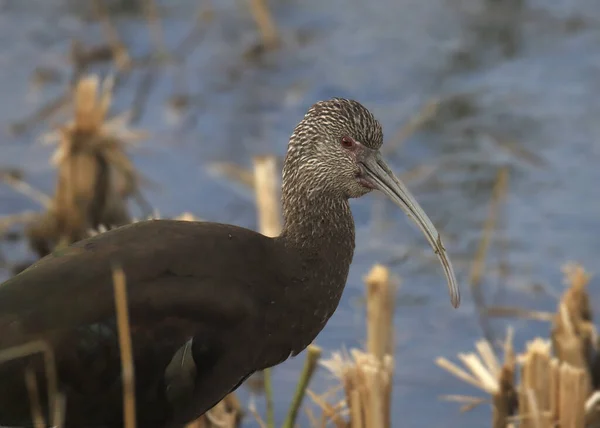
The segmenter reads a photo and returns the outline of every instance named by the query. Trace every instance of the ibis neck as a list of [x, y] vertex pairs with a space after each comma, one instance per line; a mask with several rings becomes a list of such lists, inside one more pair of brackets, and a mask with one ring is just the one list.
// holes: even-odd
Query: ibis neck
[[313, 261], [327, 263], [332, 262], [336, 264], [339, 271], [347, 271], [352, 260], [355, 244], [355, 231], [354, 222], [347, 197], [321, 174], [318, 165], [310, 151], [308, 146], [296, 143], [291, 137], [282, 173], [282, 202], [284, 225], [280, 238], [284, 241], [286, 246], [295, 248], [299, 252], [298, 256]]
[[281, 236], [291, 243], [302, 248], [307, 248], [327, 250], [335, 249], [335, 252], [347, 259], [349, 264], [353, 254], [355, 243], [355, 226], [348, 199], [341, 195], [317, 190], [311, 187], [309, 182], [306, 186], [299, 185], [288, 186], [284, 183], [282, 194], [284, 225]]

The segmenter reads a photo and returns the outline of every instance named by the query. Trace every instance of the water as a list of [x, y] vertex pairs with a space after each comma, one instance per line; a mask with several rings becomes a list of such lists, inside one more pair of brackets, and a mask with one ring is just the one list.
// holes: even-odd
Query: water
[[[309, 104], [335, 95], [359, 99], [377, 115], [390, 139], [414, 113], [434, 97], [443, 99], [440, 113], [400, 147], [389, 150], [388, 157], [398, 174], [423, 164], [437, 165], [435, 173], [407, 184], [442, 232], [462, 286], [463, 300], [460, 310], [453, 310], [448, 301], [443, 274], [426, 242], [398, 209], [376, 194], [352, 203], [358, 229], [357, 251], [341, 306], [316, 341], [326, 352], [360, 345], [364, 337], [363, 278], [374, 262], [385, 262], [403, 279], [395, 318], [397, 354], [393, 412], [394, 426], [443, 426], [478, 427], [489, 424], [489, 409], [485, 407], [461, 416], [455, 404], [437, 401], [439, 394], [476, 392], [436, 367], [433, 362], [438, 355], [454, 358], [457, 352], [470, 351], [481, 332], [467, 283], [470, 261], [479, 241], [498, 167], [509, 167], [509, 191], [489, 255], [483, 286], [488, 303], [552, 310], [562, 286], [561, 263], [575, 259], [593, 272], [600, 247], [598, 236], [600, 208], [594, 185], [600, 181], [600, 97], [600, 8], [592, 0], [512, 1], [379, 0], [369, 4], [359, 1], [282, 0], [271, 3], [286, 44], [283, 49], [251, 62], [243, 58], [257, 37], [246, 8], [235, 2], [217, 2], [213, 22], [203, 24], [203, 37], [184, 67], [164, 66], [156, 70], [155, 82], [138, 126], [154, 134], [133, 156], [135, 164], [160, 187], [146, 190], [146, 195], [163, 216], [189, 211], [203, 218], [256, 227], [256, 216], [251, 194], [207, 173], [206, 165], [225, 160], [250, 166], [250, 156], [263, 153], [284, 154], [289, 135]], [[68, 8], [68, 1], [0, 1], [0, 116], [5, 127], [34, 110], [38, 104], [60, 93], [60, 85], [50, 85], [34, 100], [25, 98], [30, 72], [39, 65], [56, 68], [69, 78], [65, 57], [71, 36], [87, 41], [99, 41], [100, 29], [85, 22], [86, 7]], [[20, 166], [30, 183], [50, 194], [55, 174], [47, 162], [50, 149], [34, 143], [43, 126], [17, 137], [5, 134], [0, 142], [0, 166]], [[194, 0], [169, 1], [163, 16], [166, 45], [172, 48], [188, 33], [199, 4]], [[115, 23], [134, 56], [143, 56], [152, 49], [143, 18], [135, 9], [120, 13]], [[186, 129], [178, 130], [169, 124], [165, 114], [165, 100], [178, 90], [195, 94], [196, 106]], [[303, 360], [297, 357], [275, 369], [277, 418], [282, 419]], [[39, 206], [5, 186], [0, 188], [0, 214], [10, 214]], [[536, 334], [546, 335], [548, 324], [514, 320], [517, 349]], [[144, 70], [138, 70], [116, 96], [116, 111], [129, 108]], [[318, 376], [311, 387], [319, 393], [332, 385], [326, 376]], [[25, 255], [24, 246], [8, 246], [11, 261]], [[504, 335], [504, 323], [493, 321], [496, 338]], [[600, 297], [596, 287], [591, 287], [594, 304]]]

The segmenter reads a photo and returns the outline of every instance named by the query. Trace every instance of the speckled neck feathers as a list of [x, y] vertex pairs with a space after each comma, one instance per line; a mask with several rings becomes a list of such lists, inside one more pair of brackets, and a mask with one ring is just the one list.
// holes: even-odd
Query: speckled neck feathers
[[354, 223], [348, 200], [340, 194], [328, 194], [315, 191], [306, 183], [294, 183], [294, 186], [283, 186], [283, 204], [284, 226], [282, 236], [301, 247], [324, 247], [328, 244], [335, 245], [342, 245], [350, 250], [350, 259], [354, 248], [355, 232]]

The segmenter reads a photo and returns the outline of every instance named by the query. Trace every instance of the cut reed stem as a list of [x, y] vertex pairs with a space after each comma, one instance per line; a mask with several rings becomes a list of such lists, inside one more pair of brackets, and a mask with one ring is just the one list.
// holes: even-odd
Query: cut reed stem
[[266, 236], [273, 237], [279, 235], [282, 226], [280, 210], [280, 202], [278, 194], [277, 162], [275, 156], [258, 156], [254, 158], [254, 184], [259, 220], [259, 231]]
[[[595, 366], [598, 355], [598, 342], [587, 287], [590, 277], [580, 265], [570, 263], [563, 268], [567, 288], [561, 297], [556, 312], [552, 317], [551, 339], [536, 338], [527, 343], [524, 353], [515, 358], [512, 343], [512, 329], [509, 329], [504, 347], [505, 359], [503, 365], [499, 367], [488, 343], [477, 342], [476, 347], [479, 354], [459, 354], [459, 358], [471, 373], [467, 373], [443, 358], [438, 359], [438, 364], [462, 380], [484, 390], [491, 395], [493, 405], [492, 428], [505, 428], [517, 426], [521, 428], [553, 428], [557, 427], [594, 428], [600, 427], [597, 402], [600, 395], [594, 394]], [[537, 315], [526, 318], [549, 320], [548, 315], [532, 312]], [[520, 371], [519, 384], [515, 385], [515, 374], [517, 366]], [[520, 309], [511, 313], [522, 318], [525, 310]], [[512, 308], [501, 308], [500, 313], [510, 313]]]
[[120, 351], [122, 375], [123, 398], [124, 428], [136, 428], [135, 382], [135, 374], [134, 370], [131, 339], [125, 275], [122, 269], [117, 267], [113, 271], [113, 281], [118, 331]]
[[390, 274], [388, 269], [381, 265], [375, 265], [364, 279], [366, 284], [367, 290], [367, 351], [375, 356], [381, 361], [385, 354], [392, 354], [393, 342], [393, 323], [392, 321], [394, 309], [394, 293], [393, 286], [390, 280]]

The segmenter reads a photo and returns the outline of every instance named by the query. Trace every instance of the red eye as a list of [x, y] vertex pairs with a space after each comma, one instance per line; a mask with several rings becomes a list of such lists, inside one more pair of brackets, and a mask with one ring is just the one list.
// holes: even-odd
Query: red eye
[[349, 149], [353, 148], [355, 143], [353, 139], [349, 137], [343, 137], [341, 141], [341, 144], [343, 148]]

